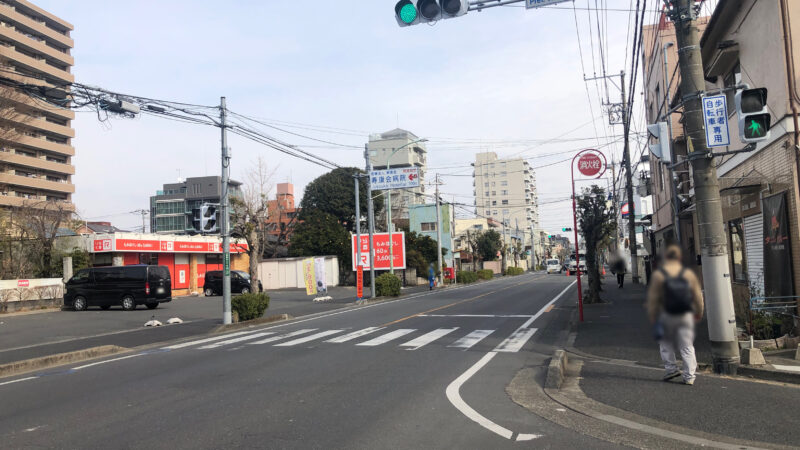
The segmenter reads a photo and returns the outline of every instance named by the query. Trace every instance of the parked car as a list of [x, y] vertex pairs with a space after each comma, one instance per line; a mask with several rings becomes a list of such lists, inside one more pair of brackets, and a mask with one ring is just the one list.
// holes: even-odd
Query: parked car
[[80, 269], [66, 284], [66, 291], [64, 295], [64, 305], [78, 311], [86, 310], [89, 306], [99, 306], [106, 311], [112, 306], [119, 305], [126, 311], [135, 309], [137, 305], [145, 304], [148, 309], [156, 309], [160, 303], [171, 301], [171, 278], [167, 266], [142, 265], [103, 267]]
[[[251, 284], [251, 278], [249, 274], [245, 272], [236, 270], [231, 270], [231, 292], [245, 294], [253, 291]], [[208, 271], [205, 276], [205, 280], [203, 288], [204, 294], [207, 296], [220, 295], [222, 292], [222, 271]], [[262, 283], [258, 279], [258, 292], [263, 291]]]
[[562, 270], [562, 265], [558, 259], [549, 259], [547, 260], [546, 261], [546, 271], [548, 274], [553, 273], [560, 273]]

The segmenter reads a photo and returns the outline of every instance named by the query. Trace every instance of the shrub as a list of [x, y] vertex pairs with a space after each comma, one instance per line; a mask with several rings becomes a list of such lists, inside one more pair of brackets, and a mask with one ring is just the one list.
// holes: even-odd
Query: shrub
[[456, 275], [456, 281], [459, 283], [463, 283], [465, 284], [472, 283], [478, 280], [478, 274], [474, 272], [468, 271], [458, 271]]
[[506, 270], [506, 275], [510, 276], [514, 276], [523, 274], [525, 270], [519, 267], [508, 267]]
[[262, 317], [269, 304], [270, 297], [264, 293], [250, 293], [248, 294], [244, 294], [233, 297], [231, 301], [232, 311], [236, 312], [240, 321], [250, 320]]
[[377, 296], [399, 296], [401, 284], [400, 279], [396, 276], [390, 273], [385, 273], [375, 278]]
[[479, 270], [477, 273], [478, 278], [481, 279], [486, 280], [490, 280], [494, 277], [494, 273], [493, 270], [489, 269], [482, 269], [484, 270]]

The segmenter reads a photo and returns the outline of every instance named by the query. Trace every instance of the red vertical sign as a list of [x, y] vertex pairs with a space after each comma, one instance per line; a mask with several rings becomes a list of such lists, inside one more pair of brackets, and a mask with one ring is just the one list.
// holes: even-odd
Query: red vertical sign
[[359, 299], [363, 298], [363, 267], [362, 265], [358, 265], [357, 270], [357, 278], [356, 282], [357, 288], [357, 298]]

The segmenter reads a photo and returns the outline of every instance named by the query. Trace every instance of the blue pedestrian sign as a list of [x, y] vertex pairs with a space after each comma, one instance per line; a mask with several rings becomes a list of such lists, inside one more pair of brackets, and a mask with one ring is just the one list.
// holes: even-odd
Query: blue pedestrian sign
[[568, 0], [525, 0], [525, 5], [527, 9], [536, 8], [540, 7], [560, 3]]
[[702, 107], [707, 147], [711, 148], [716, 147], [730, 146], [730, 141], [728, 124], [727, 101], [726, 97], [723, 93], [723, 95], [707, 96], [702, 97]]

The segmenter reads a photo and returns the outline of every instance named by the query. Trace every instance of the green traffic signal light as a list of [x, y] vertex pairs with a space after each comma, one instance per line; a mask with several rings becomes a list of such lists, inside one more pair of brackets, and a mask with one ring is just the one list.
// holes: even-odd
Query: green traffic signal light
[[765, 136], [770, 127], [770, 114], [762, 114], [750, 115], [746, 117], [744, 134], [747, 139], [761, 138]]
[[404, 23], [408, 25], [413, 23], [417, 18], [418, 13], [416, 7], [408, 0], [401, 0], [396, 4], [395, 8], [397, 16]]

